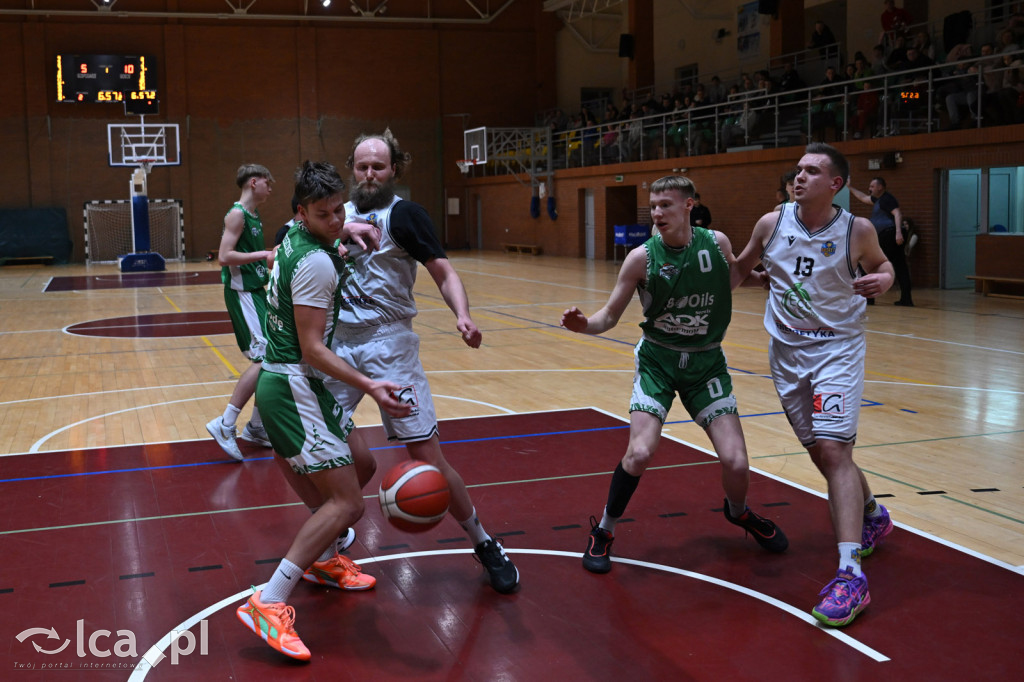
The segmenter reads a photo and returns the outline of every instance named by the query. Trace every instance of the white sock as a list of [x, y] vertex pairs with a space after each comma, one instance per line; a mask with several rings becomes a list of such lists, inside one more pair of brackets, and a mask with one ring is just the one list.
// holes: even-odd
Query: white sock
[[483, 528], [478, 518], [476, 511], [474, 507], [470, 517], [463, 521], [459, 522], [462, 527], [469, 535], [474, 546], [484, 542], [490, 539], [490, 537]]
[[614, 535], [614, 531], [618, 518], [612, 517], [608, 515], [607, 508], [605, 508], [603, 512], [603, 516], [598, 526], [603, 529]]
[[254, 405], [249, 422], [254, 428], [262, 427], [263, 424], [262, 419], [257, 408]]
[[285, 601], [305, 571], [286, 559], [282, 559], [278, 567], [262, 592], [260, 600], [264, 603], [280, 603]]
[[860, 551], [861, 547], [860, 543], [838, 542], [839, 554], [839, 569], [849, 572], [858, 577], [862, 575]]
[[238, 417], [240, 413], [240, 409], [228, 404], [222, 417], [222, 422], [226, 427], [230, 427], [236, 424]]

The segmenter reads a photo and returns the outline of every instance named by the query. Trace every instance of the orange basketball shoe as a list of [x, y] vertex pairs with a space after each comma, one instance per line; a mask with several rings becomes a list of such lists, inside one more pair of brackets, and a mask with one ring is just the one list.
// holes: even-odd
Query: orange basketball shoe
[[331, 559], [315, 562], [303, 575], [303, 579], [315, 583], [351, 591], [371, 590], [376, 585], [376, 578], [363, 574], [360, 567], [348, 558], [337, 553]]
[[293, 627], [295, 616], [294, 608], [282, 603], [262, 603], [260, 599], [262, 591], [255, 591], [245, 603], [236, 610], [238, 619], [272, 647], [285, 655], [298, 660], [307, 661], [311, 658], [311, 653], [302, 642]]

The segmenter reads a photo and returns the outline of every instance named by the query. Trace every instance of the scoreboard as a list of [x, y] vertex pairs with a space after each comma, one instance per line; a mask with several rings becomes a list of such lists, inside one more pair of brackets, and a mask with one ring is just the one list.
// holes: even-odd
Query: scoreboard
[[80, 55], [58, 54], [56, 58], [57, 102], [108, 102], [144, 105], [145, 102], [155, 103], [157, 96], [156, 62], [152, 56], [124, 55]]

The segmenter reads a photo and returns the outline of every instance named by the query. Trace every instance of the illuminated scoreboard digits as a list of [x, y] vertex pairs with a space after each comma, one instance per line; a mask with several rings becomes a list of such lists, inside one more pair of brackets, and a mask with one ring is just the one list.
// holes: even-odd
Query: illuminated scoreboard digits
[[76, 55], [58, 54], [56, 60], [57, 102], [111, 102], [120, 103], [130, 100], [146, 99], [155, 100], [157, 89], [155, 59], [149, 56], [125, 55]]

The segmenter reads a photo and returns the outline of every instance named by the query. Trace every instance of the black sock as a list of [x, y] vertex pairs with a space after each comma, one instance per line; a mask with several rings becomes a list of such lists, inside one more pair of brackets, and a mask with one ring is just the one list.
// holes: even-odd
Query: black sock
[[621, 517], [638, 485], [640, 477], [632, 475], [625, 471], [620, 461], [613, 473], [606, 508], [607, 515], [617, 518]]

